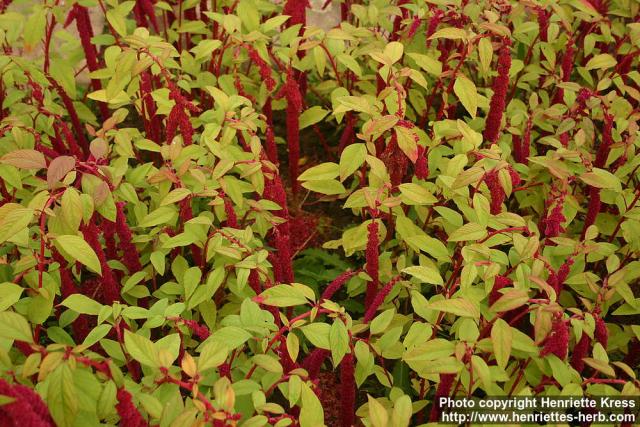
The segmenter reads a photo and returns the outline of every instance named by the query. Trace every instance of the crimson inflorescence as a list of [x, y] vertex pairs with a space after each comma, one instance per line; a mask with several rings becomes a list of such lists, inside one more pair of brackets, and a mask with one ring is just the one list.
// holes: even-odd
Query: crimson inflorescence
[[98, 294], [102, 297], [101, 300], [106, 304], [111, 304], [112, 302], [121, 300], [120, 293], [120, 287], [112, 270], [107, 262], [107, 258], [98, 239], [100, 232], [94, 222], [90, 221], [89, 223], [83, 226], [82, 231], [84, 238], [89, 245], [93, 249], [97, 256], [101, 266], [102, 277], [101, 281], [102, 291]]
[[377, 220], [373, 219], [367, 226], [367, 243], [365, 255], [366, 259], [366, 271], [372, 280], [367, 283], [365, 302], [365, 309], [368, 310], [371, 305], [378, 290], [379, 284], [379, 235], [378, 237], [379, 226]]
[[487, 116], [484, 133], [484, 139], [491, 143], [497, 142], [501, 129], [503, 112], [505, 112], [507, 91], [509, 86], [509, 73], [511, 66], [511, 43], [510, 39], [503, 39], [503, 45], [500, 50], [498, 58], [497, 76], [495, 77], [492, 88], [493, 94], [490, 103], [490, 108]]
[[340, 384], [341, 392], [340, 396], [341, 400], [342, 427], [349, 427], [353, 426], [355, 419], [355, 403], [356, 393], [355, 374], [354, 357], [352, 353], [350, 353], [345, 355], [340, 364]]
[[148, 425], [147, 421], [142, 416], [133, 403], [131, 394], [123, 388], [117, 390], [117, 400], [116, 409], [120, 418], [120, 425], [123, 427], [147, 427]]
[[13, 401], [0, 406], [0, 425], [7, 427], [55, 427], [55, 423], [51, 417], [49, 410], [38, 394], [31, 388], [18, 384], [10, 384], [3, 379], [0, 379], [0, 395], [6, 396], [14, 399]]
[[540, 353], [540, 356], [544, 356], [552, 353], [562, 360], [566, 358], [568, 350], [569, 338], [569, 329], [568, 322], [558, 315], [553, 321], [551, 330], [548, 336], [546, 337], [543, 349]]

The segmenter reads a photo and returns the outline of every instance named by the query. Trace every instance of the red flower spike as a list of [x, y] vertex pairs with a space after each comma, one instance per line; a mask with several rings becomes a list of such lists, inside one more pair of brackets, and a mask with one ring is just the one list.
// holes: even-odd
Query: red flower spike
[[189, 328], [199, 339], [203, 341], [207, 339], [210, 335], [209, 329], [205, 326], [200, 324], [194, 320], [187, 320], [183, 320], [183, 324]]
[[407, 37], [409, 40], [413, 38], [419, 28], [420, 28], [422, 21], [419, 17], [415, 16], [409, 28], [407, 35]]
[[506, 194], [499, 180], [497, 170], [491, 170], [485, 174], [485, 182], [490, 190], [491, 196], [491, 204], [490, 206], [491, 214], [495, 215], [501, 212], [502, 208], [502, 204], [506, 198]]
[[495, 78], [492, 86], [493, 94], [491, 99], [489, 112], [487, 116], [484, 134], [484, 139], [491, 143], [497, 142], [501, 128], [502, 116], [506, 106], [506, 98], [509, 85], [509, 72], [511, 65], [511, 51], [510, 53], [511, 41], [508, 39], [504, 39], [503, 47], [500, 50], [498, 58], [498, 66], [497, 68], [498, 74]]
[[104, 304], [110, 304], [115, 301], [121, 301], [120, 292], [120, 288], [113, 272], [107, 262], [106, 256], [98, 239], [99, 230], [92, 220], [88, 224], [82, 227], [82, 232], [86, 242], [89, 244], [96, 254], [100, 262], [102, 273], [102, 277], [101, 281], [102, 291], [98, 293], [102, 297], [100, 301]]
[[336, 292], [342, 288], [351, 278], [360, 271], [350, 271], [348, 270], [337, 277], [329, 284], [322, 294], [321, 299], [325, 299], [330, 300]]
[[583, 331], [581, 338], [574, 347], [573, 352], [571, 358], [571, 366], [579, 372], [583, 371], [585, 364], [583, 359], [588, 356], [589, 351], [591, 342], [591, 338]]
[[116, 219], [116, 230], [120, 243], [120, 248], [123, 254], [122, 262], [123, 262], [131, 274], [143, 270], [139, 258], [138, 250], [132, 242], [132, 233], [126, 221], [126, 217], [124, 213], [124, 202], [118, 202], [116, 205], [117, 212]]
[[123, 388], [119, 388], [117, 394], [118, 403], [116, 405], [116, 409], [120, 418], [120, 427], [147, 427], [148, 425], [133, 403], [131, 394]]
[[105, 242], [105, 253], [108, 259], [117, 259], [117, 251], [115, 239], [115, 234], [116, 232], [114, 223], [106, 219], [102, 220], [102, 226], [103, 234]]
[[606, 349], [608, 344], [608, 339], [609, 333], [605, 322], [598, 313], [595, 317], [595, 328], [594, 335], [596, 340]]
[[415, 165], [415, 174], [418, 179], [427, 179], [429, 174], [428, 164], [425, 147], [418, 145], [418, 156]]
[[228, 197], [223, 197], [224, 203], [225, 212], [227, 217], [226, 224], [228, 227], [235, 228], [239, 228], [238, 220], [233, 205], [231, 201]]
[[440, 374], [440, 380], [434, 396], [429, 422], [438, 422], [442, 409], [439, 402], [439, 397], [446, 397], [450, 396], [452, 391], [453, 383], [456, 377], [456, 374]]
[[567, 322], [560, 317], [553, 320], [553, 322], [551, 331], [545, 340], [545, 344], [539, 356], [544, 356], [552, 353], [562, 360], [566, 358], [568, 350], [569, 336], [569, 327]]
[[258, 51], [251, 46], [247, 44], [245, 44], [249, 57], [258, 67], [259, 73], [266, 86], [269, 91], [271, 91], [276, 87], [276, 83], [272, 76], [272, 67], [259, 55]]
[[331, 354], [329, 350], [317, 348], [312, 351], [307, 356], [302, 363], [302, 367], [309, 373], [309, 378], [317, 378], [320, 372], [323, 363], [326, 359]]
[[372, 280], [367, 283], [365, 302], [365, 309], [368, 310], [378, 290], [379, 282], [379, 235], [378, 237], [379, 226], [376, 219], [373, 219], [367, 227], [368, 233], [368, 237], [365, 256], [366, 256], [366, 271]]
[[444, 16], [444, 12], [439, 9], [435, 9], [428, 23], [427, 28], [425, 35], [426, 41], [426, 47], [429, 48], [431, 44], [430, 38], [435, 32], [440, 22]]
[[[306, 9], [309, 5], [308, 0], [286, 0], [283, 10], [283, 15], [287, 15], [292, 16], [287, 23], [287, 28], [298, 24], [306, 24]], [[299, 30], [302, 31], [302, 28]]]
[[340, 364], [341, 411], [342, 419], [342, 427], [350, 427], [354, 425], [355, 419], [355, 404], [356, 392], [354, 355], [350, 353], [345, 355]]
[[548, 41], [547, 37], [550, 17], [551, 13], [542, 8], [537, 8], [536, 12], [538, 20], [539, 28], [539, 32], [541, 41], [546, 42]]
[[397, 276], [386, 284], [376, 295], [371, 304], [366, 311], [363, 321], [365, 323], [369, 323], [375, 316], [378, 308], [382, 305], [384, 301], [387, 296], [395, 286], [401, 277]]
[[4, 379], [0, 379], [0, 395], [6, 396], [15, 399], [11, 402], [0, 406], [0, 424], [5, 427], [55, 427], [55, 424], [49, 412], [48, 408], [44, 403], [39, 395], [31, 388], [18, 384], [9, 384]]

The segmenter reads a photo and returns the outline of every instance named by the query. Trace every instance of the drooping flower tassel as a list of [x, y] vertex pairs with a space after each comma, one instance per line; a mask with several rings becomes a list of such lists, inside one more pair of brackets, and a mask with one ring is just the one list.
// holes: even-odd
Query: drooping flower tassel
[[[89, 13], [87, 7], [83, 6], [75, 2], [67, 20], [67, 26], [70, 22], [70, 18], [75, 20], [77, 29], [85, 55], [87, 67], [90, 72], [94, 72], [100, 68], [97, 49], [92, 43], [91, 40], [94, 36]], [[109, 116], [107, 105], [100, 101], [98, 104], [103, 120], [106, 120]], [[94, 91], [102, 90], [100, 80], [93, 78], [91, 81], [91, 85]]]
[[0, 395], [13, 399], [8, 402], [0, 406], [0, 425], [7, 427], [55, 427], [55, 424], [51, 416], [48, 408], [37, 393], [32, 389], [26, 386], [19, 384], [10, 384], [3, 379], [0, 379]]
[[326, 358], [330, 356], [330, 351], [325, 349], [317, 348], [312, 351], [307, 356], [302, 363], [302, 367], [308, 372], [310, 378], [314, 379], [319, 375], [322, 365]]
[[566, 358], [568, 350], [569, 336], [569, 328], [567, 323], [561, 316], [557, 316], [552, 323], [552, 327], [551, 331], [545, 340], [545, 344], [539, 356], [544, 356], [552, 353], [562, 360]]
[[426, 148], [420, 145], [418, 147], [418, 156], [414, 167], [415, 171], [415, 176], [419, 179], [427, 179], [429, 174], [428, 163], [426, 152]]
[[500, 213], [502, 208], [502, 204], [506, 198], [506, 194], [499, 180], [497, 170], [492, 170], [485, 175], [485, 182], [490, 191], [491, 197], [491, 201], [490, 210], [492, 215]]
[[532, 120], [530, 116], [527, 121], [523, 136], [521, 137], [514, 135], [514, 155], [516, 162], [524, 164], [528, 164], [528, 157], [530, 156], [530, 152]]
[[[562, 81], [567, 83], [570, 79], [574, 64], [574, 57], [575, 51], [573, 38], [570, 38], [567, 43], [566, 49], [562, 58], [561, 68], [562, 72]], [[564, 89], [560, 87], [557, 87], [555, 95], [553, 99], [553, 104], [562, 102], [564, 97]]]
[[453, 383], [456, 377], [456, 374], [446, 373], [441, 373], [440, 376], [440, 380], [434, 396], [429, 422], [438, 422], [443, 408], [442, 407], [439, 402], [441, 397], [446, 397], [450, 396], [452, 391]]
[[337, 277], [329, 284], [322, 294], [321, 299], [325, 299], [330, 300], [336, 292], [342, 288], [351, 278], [359, 272], [359, 270], [354, 271], [348, 270]]
[[583, 359], [588, 355], [589, 350], [591, 342], [591, 338], [584, 332], [583, 332], [581, 337], [574, 347], [573, 352], [571, 358], [571, 366], [579, 372], [583, 371], [585, 364]]
[[299, 119], [302, 109], [302, 97], [299, 86], [294, 76], [293, 68], [288, 69], [286, 82], [276, 97], [277, 98], [285, 97], [287, 102], [286, 115], [287, 137], [287, 142], [289, 157], [289, 172], [292, 190], [295, 195], [299, 191], [299, 186], [298, 179], [299, 171], [300, 150], [299, 137]]
[[538, 20], [540, 40], [544, 42], [548, 42], [548, 30], [549, 26], [550, 12], [539, 6], [536, 11]]
[[495, 78], [492, 86], [493, 94], [491, 99], [489, 112], [487, 116], [484, 134], [484, 139], [490, 143], [496, 143], [500, 134], [503, 112], [505, 112], [507, 91], [509, 86], [509, 73], [511, 66], [511, 40], [506, 38], [503, 41], [503, 45], [499, 53], [497, 70], [498, 74]]
[[606, 349], [608, 344], [608, 338], [609, 334], [606, 325], [605, 321], [601, 317], [599, 313], [595, 317], [595, 328], [594, 335], [597, 341]]
[[378, 234], [379, 226], [377, 220], [374, 218], [367, 226], [368, 233], [367, 238], [367, 243], [365, 255], [366, 261], [366, 271], [372, 280], [367, 283], [365, 301], [365, 310], [368, 310], [371, 305], [378, 290], [379, 284], [379, 238]]
[[555, 200], [555, 204], [553, 208], [547, 217], [543, 221], [544, 229], [544, 233], [545, 237], [550, 238], [556, 237], [560, 235], [560, 233], [564, 231], [564, 229], [561, 225], [566, 219], [563, 213], [564, 201], [565, 194], [563, 193]]
[[94, 251], [96, 254], [101, 265], [102, 275], [101, 283], [103, 291], [98, 293], [102, 297], [100, 302], [111, 305], [114, 301], [121, 301], [119, 286], [117, 282], [114, 274], [107, 262], [106, 256], [98, 239], [99, 231], [95, 223], [90, 222], [82, 227], [82, 232], [85, 240]]
[[354, 357], [352, 353], [350, 353], [345, 355], [340, 364], [341, 411], [342, 427], [353, 427], [355, 420], [355, 405], [356, 391], [355, 374]]
[[363, 321], [365, 323], [369, 323], [375, 316], [378, 308], [383, 304], [385, 299], [393, 289], [401, 278], [400, 274], [388, 282], [376, 295], [371, 304], [366, 311]]
[[122, 250], [123, 256], [122, 260], [125, 265], [131, 274], [142, 270], [142, 266], [140, 262], [138, 251], [134, 244], [132, 242], [132, 233], [126, 221], [126, 217], [124, 213], [124, 202], [118, 202], [116, 205], [117, 212], [116, 219], [116, 230], [120, 243], [120, 249]]
[[117, 400], [116, 409], [120, 418], [120, 427], [145, 427], [149, 426], [133, 403], [131, 394], [123, 388], [117, 390]]

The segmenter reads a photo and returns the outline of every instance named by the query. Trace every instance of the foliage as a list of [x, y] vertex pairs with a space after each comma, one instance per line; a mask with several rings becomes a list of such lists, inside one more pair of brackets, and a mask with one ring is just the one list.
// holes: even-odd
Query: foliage
[[438, 421], [437, 397], [464, 395], [638, 395], [640, 238], [639, 101], [640, 4], [637, 0], [453, 1], [334, 1], [323, 6], [340, 9], [341, 19], [335, 28], [305, 27], [305, 0], [30, 1], [1, 2], [0, 108], [0, 362], [4, 388], [0, 419], [31, 409], [40, 425], [187, 426], [339, 425], [398, 426]]

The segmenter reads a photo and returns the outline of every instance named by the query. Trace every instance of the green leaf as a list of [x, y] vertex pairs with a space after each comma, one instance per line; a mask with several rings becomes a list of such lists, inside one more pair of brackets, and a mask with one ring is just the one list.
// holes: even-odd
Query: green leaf
[[581, 174], [579, 177], [582, 181], [589, 185], [593, 187], [605, 189], [612, 189], [621, 192], [621, 182], [616, 176], [609, 172], [605, 170], [597, 168], [593, 168], [592, 171]]
[[174, 207], [170, 206], [162, 206], [147, 215], [143, 219], [139, 224], [140, 227], [151, 227], [159, 225], [168, 223], [174, 219], [176, 215], [176, 211]]
[[521, 306], [527, 303], [529, 299], [528, 293], [524, 290], [518, 289], [511, 289], [503, 294], [491, 307], [491, 311], [498, 313], [512, 310]]
[[152, 264], [155, 269], [160, 275], [164, 275], [165, 267], [165, 255], [160, 251], [155, 251], [150, 255], [150, 260]]
[[73, 372], [67, 363], [62, 363], [48, 376], [47, 399], [47, 405], [52, 416], [58, 427], [70, 427], [75, 426], [79, 408], [79, 398], [75, 384]]
[[45, 9], [38, 7], [34, 12], [30, 14], [25, 24], [23, 33], [24, 37], [24, 42], [27, 47], [31, 49], [32, 48], [41, 41], [45, 34], [47, 21], [47, 15]]
[[428, 205], [436, 203], [438, 200], [433, 194], [420, 185], [413, 183], [405, 183], [398, 186], [402, 196], [402, 200], [404, 204], [411, 205]]
[[468, 241], [479, 240], [487, 235], [486, 228], [476, 223], [468, 223], [452, 232], [449, 236], [448, 241], [452, 242], [463, 241]]
[[60, 305], [64, 306], [80, 314], [97, 315], [99, 314], [103, 307], [103, 305], [84, 295], [79, 293], [68, 296]]
[[236, 326], [226, 326], [215, 331], [205, 342], [205, 344], [208, 342], [213, 341], [227, 347], [232, 350], [240, 346], [250, 339], [253, 336], [246, 330]]
[[433, 302], [428, 304], [428, 309], [454, 314], [458, 316], [478, 319], [480, 316], [479, 310], [475, 304], [468, 300], [463, 298], [456, 298], [454, 299], [449, 299]]
[[440, 274], [435, 268], [426, 266], [413, 266], [402, 269], [404, 270], [401, 271], [419, 279], [422, 283], [426, 283], [440, 285], [444, 285], [443, 279]]
[[85, 338], [82, 344], [85, 347], [90, 347], [99, 341], [107, 335], [111, 331], [112, 327], [110, 324], [102, 324], [93, 329]]
[[198, 359], [198, 372], [204, 372], [205, 370], [217, 367], [224, 363], [228, 355], [229, 351], [227, 347], [217, 341], [211, 341], [204, 343], [200, 351], [200, 355]]
[[337, 367], [340, 362], [349, 351], [349, 344], [350, 340], [347, 329], [342, 320], [336, 319], [333, 323], [330, 330], [329, 338], [333, 364]]
[[458, 75], [454, 84], [454, 92], [473, 119], [476, 117], [478, 102], [478, 96], [476, 87], [474, 83], [464, 75]]
[[310, 168], [304, 171], [297, 179], [301, 181], [324, 180], [330, 180], [338, 176], [339, 172], [339, 165], [335, 163], [331, 162], [323, 163], [316, 166]]
[[494, 350], [494, 355], [496, 359], [498, 366], [505, 370], [508, 363], [511, 352], [513, 338], [512, 337], [511, 328], [507, 322], [500, 318], [497, 318], [491, 330], [491, 338]]
[[396, 400], [394, 404], [394, 408], [392, 413], [391, 426], [394, 427], [408, 427], [410, 424], [411, 418], [413, 411], [411, 399], [408, 395], [403, 395]]
[[106, 13], [106, 17], [109, 23], [117, 33], [121, 36], [127, 36], [125, 17], [117, 10], [113, 9], [109, 9]]
[[371, 423], [372, 427], [388, 427], [388, 422], [389, 416], [384, 406], [380, 403], [373, 397], [370, 395], [368, 395], [368, 410], [369, 420]]
[[343, 181], [361, 167], [364, 162], [365, 162], [367, 151], [365, 144], [359, 143], [353, 144], [346, 147], [341, 154], [339, 166], [339, 172], [340, 180]]
[[258, 296], [263, 304], [280, 307], [286, 307], [306, 304], [308, 301], [305, 295], [301, 290], [289, 285], [276, 285], [266, 290]]
[[299, 118], [299, 129], [301, 130], [307, 127], [317, 123], [321, 121], [328, 113], [330, 112], [319, 106], [313, 106], [302, 113]]
[[331, 328], [328, 324], [324, 323], [311, 323], [313, 324], [306, 325], [300, 328], [307, 339], [316, 347], [317, 347], [329, 350], [331, 349], [330, 338], [330, 334]]
[[610, 68], [616, 65], [617, 63], [616, 59], [611, 55], [607, 53], [602, 53], [604, 54], [599, 54], [592, 57], [587, 63], [585, 67], [587, 70], [602, 69]]
[[393, 64], [397, 62], [403, 57], [404, 47], [402, 43], [396, 42], [395, 41], [387, 44], [385, 47], [383, 54], [391, 61], [389, 65]]
[[442, 72], [442, 66], [441, 62], [426, 55], [415, 53], [409, 53], [408, 56], [412, 58], [417, 64], [419, 66], [428, 73], [433, 75], [439, 77]]
[[125, 330], [124, 341], [125, 347], [128, 353], [137, 361], [144, 365], [154, 368], [159, 368], [161, 364], [158, 351], [153, 342], [141, 335], [132, 332], [128, 330]]
[[467, 37], [467, 32], [462, 29], [451, 27], [448, 28], [444, 28], [435, 32], [434, 34], [429, 37], [429, 41], [430, 40], [441, 38], [450, 39], [463, 39]]
[[23, 341], [29, 343], [33, 343], [33, 336], [31, 328], [26, 319], [21, 315], [17, 313], [8, 311], [0, 312], [0, 338]]
[[301, 408], [299, 420], [300, 424], [300, 427], [322, 427], [325, 425], [324, 420], [324, 413], [323, 408], [315, 392], [303, 381], [301, 384]]
[[360, 66], [356, 60], [352, 56], [342, 53], [337, 55], [338, 62], [345, 66], [355, 74], [356, 76], [361, 77], [362, 75], [362, 71]]
[[15, 304], [20, 298], [24, 290], [24, 288], [20, 286], [13, 283], [8, 282], [0, 283], [0, 311], [4, 311]]
[[479, 57], [481, 65], [481, 68], [484, 73], [487, 73], [490, 69], [493, 53], [493, 49], [492, 44], [490, 38], [484, 37], [480, 39], [478, 45], [478, 49]]
[[7, 203], [0, 207], [0, 244], [1, 244], [12, 238], [27, 227], [33, 218], [33, 209], [25, 208], [18, 204], [14, 203]]
[[301, 186], [307, 189], [321, 194], [330, 195], [337, 195], [345, 193], [346, 189], [342, 183], [336, 180], [332, 179], [328, 180], [322, 180], [306, 181]]
[[159, 206], [164, 206], [168, 205], [173, 204], [184, 199], [192, 194], [191, 190], [184, 188], [178, 188], [173, 190], [164, 197]]
[[76, 235], [60, 235], [55, 238], [55, 243], [58, 248], [63, 250], [67, 254], [75, 260], [83, 264], [93, 271], [100, 275], [102, 275], [101, 265], [99, 259], [94, 251], [85, 240]]

